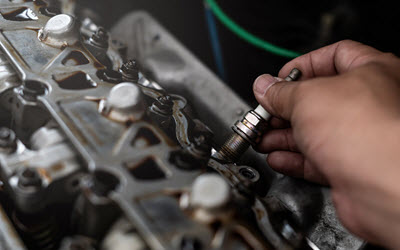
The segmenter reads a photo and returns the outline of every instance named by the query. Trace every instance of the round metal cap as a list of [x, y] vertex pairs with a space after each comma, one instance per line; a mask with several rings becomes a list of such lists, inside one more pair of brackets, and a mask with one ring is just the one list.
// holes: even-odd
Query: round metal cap
[[45, 43], [51, 46], [56, 47], [60, 47], [65, 46], [72, 45], [78, 41], [79, 41], [79, 26], [74, 17], [66, 14], [59, 14], [49, 19], [45, 26], [40, 30], [38, 35], [40, 40]]
[[229, 201], [230, 195], [230, 188], [228, 184], [221, 176], [214, 174], [204, 174], [196, 178], [192, 187], [192, 190], [190, 195], [191, 205], [198, 206], [202, 208], [209, 209], [213, 209], [221, 207], [225, 205]]
[[141, 103], [142, 99], [142, 93], [139, 87], [131, 83], [125, 82], [126, 83], [121, 83], [112, 88], [107, 99], [107, 103], [110, 108], [122, 110], [128, 110], [134, 108], [139, 104]]
[[74, 21], [73, 17], [66, 14], [62, 14], [54, 16], [50, 19], [49, 20], [44, 28], [47, 32], [60, 34], [68, 31], [73, 26], [74, 22]]
[[109, 117], [114, 120], [121, 121], [121, 122], [134, 119], [140, 119], [143, 114], [145, 110], [144, 105], [144, 99], [143, 94], [140, 88], [136, 85], [132, 83], [127, 82], [123, 82], [115, 86], [111, 89], [109, 94], [105, 101], [105, 105], [102, 112]]

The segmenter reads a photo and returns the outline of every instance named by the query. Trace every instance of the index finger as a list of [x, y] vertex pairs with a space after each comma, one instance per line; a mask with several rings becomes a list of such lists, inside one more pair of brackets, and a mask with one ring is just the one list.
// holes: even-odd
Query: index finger
[[301, 56], [291, 61], [284, 66], [279, 73], [279, 77], [284, 78], [294, 68], [299, 68], [302, 72], [302, 78], [299, 80], [304, 80], [316, 77], [327, 76], [332, 76], [338, 74], [344, 73], [350, 70], [370, 62], [383, 53], [369, 46], [350, 40], [344, 40], [334, 44], [324, 47]]

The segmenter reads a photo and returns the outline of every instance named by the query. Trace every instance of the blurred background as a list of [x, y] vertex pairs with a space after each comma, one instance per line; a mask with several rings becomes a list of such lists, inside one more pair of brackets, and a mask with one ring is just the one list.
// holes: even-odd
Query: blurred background
[[[353, 39], [375, 47], [381, 50], [394, 53], [400, 56], [400, 24], [395, 1], [385, 1], [381, 2], [354, 0], [350, 1], [340, 0], [325, 0], [293, 1], [285, 0], [273, 1], [251, 0], [214, 0], [223, 12], [238, 25], [248, 32], [266, 41], [283, 48], [300, 53], [304, 53], [328, 44], [344, 39]], [[98, 0], [79, 0], [89, 7], [102, 14], [100, 20], [95, 20], [108, 28], [125, 14], [134, 10], [145, 10], [151, 14], [203, 62], [217, 74], [244, 99], [251, 104], [255, 102], [251, 88], [254, 78], [263, 73], [277, 74], [279, 70], [291, 58], [274, 54], [254, 46], [241, 38], [219, 21], [205, 2], [201, 0], [99, 0], [104, 2], [100, 5]], [[108, 8], [103, 7], [108, 4]]]

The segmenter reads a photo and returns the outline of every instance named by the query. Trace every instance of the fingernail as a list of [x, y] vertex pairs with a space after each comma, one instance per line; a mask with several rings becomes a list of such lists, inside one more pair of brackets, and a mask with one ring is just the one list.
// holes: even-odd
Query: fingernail
[[265, 95], [266, 91], [274, 84], [280, 80], [274, 77], [269, 74], [259, 76], [255, 81], [254, 86], [254, 91], [259, 95]]

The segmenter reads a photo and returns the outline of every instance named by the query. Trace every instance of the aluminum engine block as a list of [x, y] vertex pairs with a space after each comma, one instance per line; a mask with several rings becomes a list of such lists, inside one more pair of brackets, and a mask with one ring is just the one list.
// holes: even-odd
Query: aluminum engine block
[[276, 174], [267, 167], [263, 156], [249, 150], [239, 164], [227, 164], [214, 158], [211, 154], [221, 146], [235, 120], [239, 119], [249, 107], [157, 22], [145, 12], [134, 12], [125, 16], [109, 31], [99, 27], [89, 18], [76, 16], [74, 10], [80, 6], [72, 1], [58, 1], [0, 0], [0, 249], [203, 249], [361, 249], [363, 242], [347, 232], [337, 220], [328, 189]]

